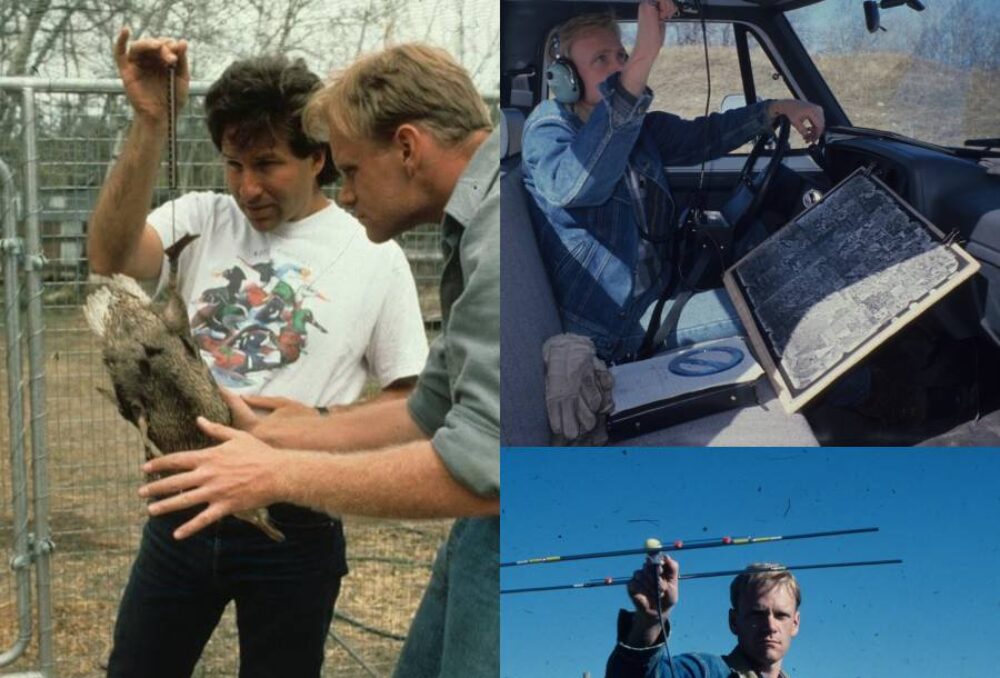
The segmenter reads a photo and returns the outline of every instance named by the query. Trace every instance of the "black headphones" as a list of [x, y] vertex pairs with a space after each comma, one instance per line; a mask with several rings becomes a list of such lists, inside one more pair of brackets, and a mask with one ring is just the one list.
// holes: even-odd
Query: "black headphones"
[[576, 68], [570, 59], [560, 54], [558, 37], [554, 37], [551, 46], [551, 54], [555, 57], [546, 70], [546, 81], [548, 89], [553, 95], [557, 102], [567, 104], [575, 103], [583, 97], [583, 85]]

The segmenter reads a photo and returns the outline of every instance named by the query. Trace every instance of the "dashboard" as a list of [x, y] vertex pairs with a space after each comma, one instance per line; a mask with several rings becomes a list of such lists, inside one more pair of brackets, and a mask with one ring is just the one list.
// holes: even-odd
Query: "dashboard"
[[938, 151], [893, 140], [863, 137], [847, 137], [828, 142], [826, 149], [827, 172], [831, 181], [837, 183], [860, 166], [874, 166], [873, 171], [892, 189], [946, 235], [954, 233], [961, 245], [983, 265], [972, 284], [964, 287], [934, 311], [953, 334], [960, 336], [983, 330], [1000, 347], [1000, 176], [990, 175], [972, 159], [958, 157]]

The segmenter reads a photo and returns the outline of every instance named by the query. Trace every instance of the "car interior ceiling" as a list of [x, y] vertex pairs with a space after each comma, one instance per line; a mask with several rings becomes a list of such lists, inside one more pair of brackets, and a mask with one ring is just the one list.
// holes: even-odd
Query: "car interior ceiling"
[[[803, 210], [802, 195], [811, 189], [828, 190], [859, 167], [871, 167], [876, 176], [944, 233], [958, 240], [981, 264], [981, 272], [885, 343], [854, 370], [862, 370], [872, 389], [864, 407], [839, 407], [821, 396], [803, 411], [819, 440], [826, 445], [914, 445], [1000, 408], [1000, 366], [1000, 194], [996, 177], [988, 176], [974, 161], [945, 150], [936, 150], [892, 139], [852, 133], [850, 127], [842, 126], [826, 138], [820, 171], [807, 176], [782, 166], [760, 218], [773, 232]], [[544, 36], [544, 26], [551, 26], [579, 11], [584, 3], [540, 3], [532, 24], [536, 35]], [[515, 51], [520, 57], [506, 61], [506, 90], [516, 69], [524, 69], [543, 52], [535, 44], [529, 53], [522, 42]], [[524, 3], [503, 2], [503, 12], [528, 12]]]

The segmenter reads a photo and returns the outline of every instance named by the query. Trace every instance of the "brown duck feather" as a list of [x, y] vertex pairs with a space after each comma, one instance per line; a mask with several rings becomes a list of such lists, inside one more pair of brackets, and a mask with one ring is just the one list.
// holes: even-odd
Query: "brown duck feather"
[[[184, 303], [177, 291], [177, 261], [184, 248], [198, 236], [189, 234], [167, 249], [170, 271], [168, 283], [160, 295], [151, 301], [134, 279], [118, 274], [89, 296], [84, 311], [88, 324], [102, 342], [102, 358], [111, 378], [113, 394], [108, 393], [121, 415], [140, 431], [148, 459], [168, 453], [208, 447], [216, 443], [196, 426], [196, 417], [200, 415], [214, 422], [231, 425], [231, 414], [207, 366], [202, 360], [192, 338]], [[236, 516], [253, 524], [274, 540], [281, 541], [285, 538], [272, 524], [266, 508]]]

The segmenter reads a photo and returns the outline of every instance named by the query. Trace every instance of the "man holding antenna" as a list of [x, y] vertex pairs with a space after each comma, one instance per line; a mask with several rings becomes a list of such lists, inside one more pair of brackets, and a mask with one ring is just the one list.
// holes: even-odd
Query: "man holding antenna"
[[620, 611], [618, 623], [618, 642], [608, 661], [605, 678], [789, 678], [782, 670], [782, 662], [799, 630], [801, 594], [798, 582], [790, 572], [773, 563], [753, 563], [734, 578], [730, 586], [729, 628], [737, 638], [737, 646], [727, 655], [689, 653], [671, 657], [666, 641], [669, 634], [669, 615], [679, 598], [679, 564], [668, 556], [650, 557], [628, 582], [628, 591], [636, 612]]

